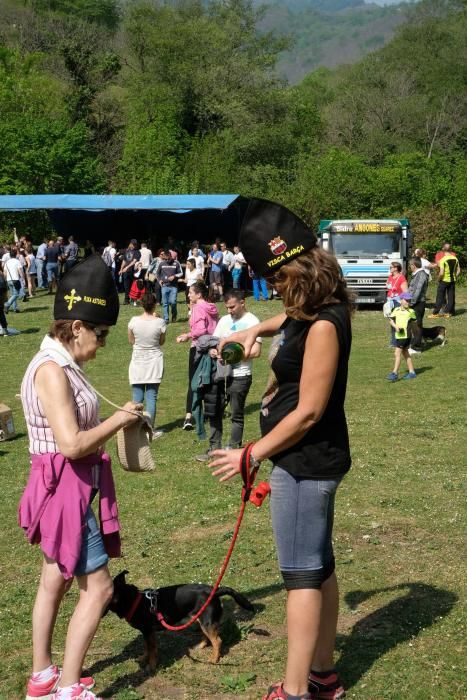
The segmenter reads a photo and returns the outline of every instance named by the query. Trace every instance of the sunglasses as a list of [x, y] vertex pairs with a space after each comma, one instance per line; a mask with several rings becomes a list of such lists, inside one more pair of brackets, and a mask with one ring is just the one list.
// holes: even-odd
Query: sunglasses
[[90, 330], [92, 330], [96, 337], [97, 341], [102, 341], [106, 339], [109, 334], [109, 329], [102, 329], [102, 328], [90, 326]]

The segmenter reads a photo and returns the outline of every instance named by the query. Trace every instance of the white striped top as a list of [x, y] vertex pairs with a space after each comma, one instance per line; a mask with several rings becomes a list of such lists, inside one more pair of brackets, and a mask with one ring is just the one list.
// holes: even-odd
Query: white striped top
[[[72, 389], [76, 418], [80, 430], [85, 430], [95, 427], [99, 424], [99, 405], [98, 398], [91, 386], [86, 380], [72, 358], [61, 343], [46, 336], [39, 351], [32, 360], [27, 369], [21, 385], [21, 398], [29, 436], [29, 450], [31, 454], [57, 453], [59, 450], [51, 429], [46, 418], [40, 401], [37, 395], [34, 384], [35, 375], [39, 367], [46, 362], [53, 361], [63, 368]], [[59, 405], [56, 410], [60, 410]]]

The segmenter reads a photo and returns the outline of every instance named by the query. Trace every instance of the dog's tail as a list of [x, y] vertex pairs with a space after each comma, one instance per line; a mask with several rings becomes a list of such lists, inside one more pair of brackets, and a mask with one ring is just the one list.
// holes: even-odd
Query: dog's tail
[[254, 611], [254, 607], [250, 601], [243, 595], [238, 592], [232, 588], [228, 587], [220, 587], [216, 593], [216, 597], [221, 597], [225, 595], [228, 595], [232, 597], [238, 605], [245, 609], [250, 611]]

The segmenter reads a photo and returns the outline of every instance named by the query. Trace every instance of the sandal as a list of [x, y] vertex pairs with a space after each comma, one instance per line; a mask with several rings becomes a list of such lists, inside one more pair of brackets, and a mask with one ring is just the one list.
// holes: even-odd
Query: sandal
[[312, 700], [340, 700], [344, 698], [346, 694], [339, 676], [335, 670], [332, 670], [325, 674], [316, 675], [312, 670], [309, 677], [309, 685], [308, 687]]
[[[286, 700], [290, 697], [288, 693], [284, 690], [282, 682], [272, 684], [268, 690], [267, 694], [263, 696], [262, 700]], [[301, 696], [300, 697], [304, 700], [311, 700], [311, 696], [308, 692]]]

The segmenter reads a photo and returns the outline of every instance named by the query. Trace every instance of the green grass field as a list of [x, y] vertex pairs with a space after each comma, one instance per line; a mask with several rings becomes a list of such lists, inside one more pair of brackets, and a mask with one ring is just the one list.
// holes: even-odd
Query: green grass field
[[[336, 509], [335, 548], [341, 591], [341, 613], [338, 633], [337, 660], [349, 697], [361, 700], [455, 700], [467, 697], [465, 666], [465, 552], [465, 433], [467, 289], [458, 289], [458, 316], [445, 321], [449, 333], [447, 346], [430, 348], [415, 358], [418, 379], [390, 384], [384, 378], [393, 367], [386, 322], [379, 311], [358, 311], [355, 316], [347, 407], [354, 465], [339, 490]], [[224, 581], [249, 596], [257, 609], [254, 615], [239, 610], [226, 598], [222, 632], [225, 652], [218, 666], [209, 662], [210, 651], [194, 649], [200, 638], [197, 625], [184, 632], [159, 634], [159, 669], [151, 677], [135, 660], [143, 652], [141, 635], [110, 613], [102, 622], [86, 660], [86, 670], [96, 676], [98, 693], [119, 700], [146, 698], [204, 700], [242, 698], [258, 700], [269, 683], [282, 677], [286, 647], [284, 616], [285, 595], [275, 558], [268, 505], [258, 509], [248, 506], [238, 543]], [[165, 351], [166, 370], [159, 395], [157, 424], [167, 433], [152, 445], [158, 469], [153, 474], [127, 474], [114, 462], [123, 534], [124, 559], [111, 561], [112, 575], [128, 568], [130, 580], [142, 588], [192, 581], [214, 582], [228, 545], [240, 502], [240, 481], [220, 485], [205, 466], [192, 458], [206, 447], [180, 428], [184, 412], [188, 345], [177, 345], [174, 337], [188, 326], [183, 320], [169, 327]], [[28, 475], [26, 427], [17, 395], [25, 368], [37, 350], [51, 318], [51, 297], [41, 295], [23, 306], [24, 313], [7, 317], [23, 334], [0, 339], [0, 401], [13, 408], [17, 438], [0, 444], [0, 610], [0, 699], [22, 699], [31, 661], [30, 615], [40, 570], [40, 550], [28, 545], [16, 522], [17, 504]], [[117, 327], [87, 372], [98, 390], [120, 404], [130, 398], [127, 369], [131, 354], [126, 338], [126, 323], [136, 310], [123, 306]], [[268, 371], [265, 342], [264, 357], [254, 362], [254, 381], [247, 405], [246, 439], [258, 437], [258, 406]], [[54, 649], [60, 663], [66, 624], [77, 595], [75, 586], [66, 596], [57, 624]], [[282, 308], [279, 301], [257, 304], [249, 299], [248, 307], [263, 319]], [[266, 479], [270, 467], [264, 464], [259, 475]], [[180, 295], [180, 317], [186, 316]], [[103, 404], [103, 416], [111, 410]]]

